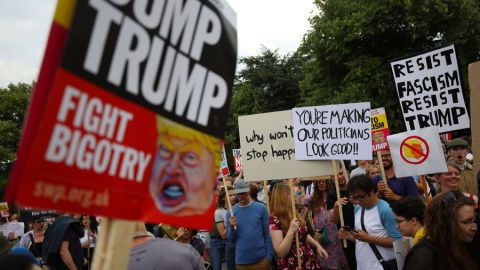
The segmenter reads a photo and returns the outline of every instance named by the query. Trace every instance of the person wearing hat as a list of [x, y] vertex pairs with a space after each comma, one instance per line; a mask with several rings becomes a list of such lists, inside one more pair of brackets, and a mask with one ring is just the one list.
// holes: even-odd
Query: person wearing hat
[[456, 164], [461, 168], [461, 180], [459, 184], [459, 190], [466, 193], [473, 194], [478, 194], [478, 188], [475, 175], [474, 174], [473, 165], [465, 161], [468, 153], [468, 149], [469, 145], [467, 141], [461, 138], [457, 138], [452, 140], [447, 144], [447, 148], [448, 154], [452, 157], [452, 161]]
[[236, 244], [236, 252], [235, 261], [237, 270], [248, 269], [271, 269], [271, 263], [273, 255], [273, 247], [269, 232], [269, 226], [268, 222], [269, 216], [268, 210], [264, 204], [252, 201], [249, 195], [250, 189], [249, 183], [245, 182], [243, 178], [234, 182], [234, 194], [238, 196], [239, 203], [232, 207], [233, 213], [233, 217], [228, 210], [226, 217], [227, 221], [227, 238]]
[[5, 254], [9, 254], [20, 255], [26, 257], [33, 263], [37, 265], [40, 265], [39, 261], [35, 258], [33, 254], [24, 247], [14, 247], [14, 244], [11, 242], [5, 237], [1, 235], [0, 236], [0, 256], [4, 255]]

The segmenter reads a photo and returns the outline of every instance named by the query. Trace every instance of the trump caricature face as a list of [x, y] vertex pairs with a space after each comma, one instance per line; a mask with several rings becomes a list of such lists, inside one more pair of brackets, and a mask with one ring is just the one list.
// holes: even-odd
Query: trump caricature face
[[157, 206], [162, 212], [180, 216], [198, 214], [204, 213], [212, 204], [214, 189], [216, 186], [216, 173], [219, 162], [219, 154], [215, 153], [221, 148], [219, 140], [210, 136], [162, 118], [157, 121], [159, 132], [159, 137], [157, 143], [157, 151], [150, 181], [150, 192]]
[[372, 139], [374, 143], [375, 144], [379, 144], [385, 142], [386, 142], [386, 140], [385, 136], [383, 132], [375, 132], [373, 135]]

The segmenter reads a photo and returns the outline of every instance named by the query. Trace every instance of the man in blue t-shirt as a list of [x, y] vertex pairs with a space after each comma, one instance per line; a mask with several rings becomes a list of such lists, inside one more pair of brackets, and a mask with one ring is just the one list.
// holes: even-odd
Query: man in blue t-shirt
[[387, 180], [387, 184], [385, 184], [381, 175], [377, 175], [372, 179], [377, 186], [378, 190], [376, 194], [377, 198], [382, 199], [389, 203], [389, 204], [402, 198], [408, 195], [412, 195], [417, 197], [421, 196], [413, 178], [414, 177], [406, 177], [398, 178], [396, 177], [393, 162], [391, 157], [390, 150], [381, 150], [380, 152], [385, 173]]
[[248, 183], [241, 179], [234, 182], [234, 194], [238, 196], [239, 203], [232, 207], [233, 213], [233, 217], [228, 210], [226, 217], [227, 221], [227, 239], [236, 244], [236, 248], [235, 261], [237, 270], [246, 269], [271, 269], [271, 264], [273, 253], [273, 247], [269, 232], [268, 224], [269, 212], [264, 204], [252, 201], [249, 195], [250, 188]]

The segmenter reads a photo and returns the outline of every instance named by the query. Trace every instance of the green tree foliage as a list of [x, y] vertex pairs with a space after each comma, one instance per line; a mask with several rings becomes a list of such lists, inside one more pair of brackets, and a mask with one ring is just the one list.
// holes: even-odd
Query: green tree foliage
[[[468, 64], [479, 60], [480, 36], [480, 16], [478, 0], [430, 0], [426, 1], [396, 0], [383, 1], [337, 0], [314, 0], [321, 13], [310, 18], [312, 28], [305, 36], [299, 51], [310, 59], [304, 64], [305, 78], [301, 83], [302, 106], [308, 106], [371, 101], [372, 108], [385, 107], [391, 132], [395, 133], [405, 130], [388, 61], [451, 42], [456, 42], [465, 89], [468, 89], [467, 70]], [[467, 92], [467, 103], [469, 97]]]
[[280, 56], [277, 50], [273, 51], [263, 47], [260, 55], [256, 56], [246, 57], [239, 59], [239, 65], [245, 66], [237, 73], [235, 81], [231, 103], [229, 117], [227, 124], [225, 140], [227, 158], [232, 169], [233, 165], [232, 150], [240, 147], [238, 128], [238, 117], [244, 115], [256, 114], [290, 109], [296, 106], [300, 100], [299, 82], [305, 78], [301, 68], [305, 59], [296, 54]]
[[2, 198], [10, 172], [16, 157], [16, 152], [19, 145], [19, 141], [28, 103], [30, 98], [31, 93], [34, 86], [35, 82], [30, 83], [32, 84], [20, 83], [16, 85], [10, 83], [7, 88], [0, 88], [0, 198]]

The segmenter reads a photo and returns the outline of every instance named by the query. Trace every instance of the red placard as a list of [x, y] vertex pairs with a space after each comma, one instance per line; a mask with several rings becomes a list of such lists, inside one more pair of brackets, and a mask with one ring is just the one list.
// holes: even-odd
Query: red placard
[[0, 215], [2, 218], [6, 217], [10, 217], [11, 215], [9, 210], [0, 210]]
[[[191, 24], [177, 23], [175, 9], [169, 6], [165, 12], [171, 12], [170, 21], [159, 20], [154, 27], [145, 12], [148, 2], [138, 1], [126, 3], [87, 1], [77, 1], [74, 19], [67, 18], [74, 8], [71, 3], [60, 1], [52, 28], [45, 58], [24, 129], [18, 157], [9, 184], [6, 199], [23, 206], [95, 214], [109, 217], [137, 220], [203, 229], [211, 229], [215, 200], [214, 190], [221, 152], [221, 138], [224, 132], [236, 62], [236, 30], [231, 8], [226, 2], [220, 0], [222, 9], [206, 0], [190, 7]], [[213, 60], [211, 53], [224, 55]]]

